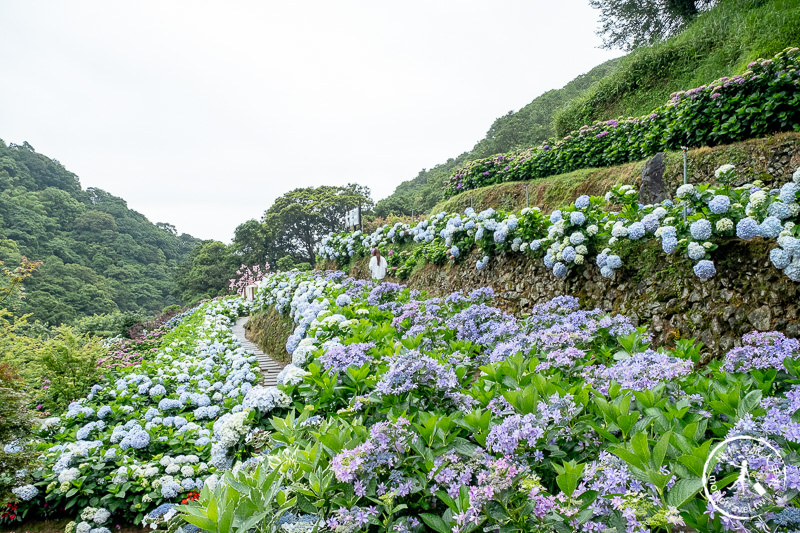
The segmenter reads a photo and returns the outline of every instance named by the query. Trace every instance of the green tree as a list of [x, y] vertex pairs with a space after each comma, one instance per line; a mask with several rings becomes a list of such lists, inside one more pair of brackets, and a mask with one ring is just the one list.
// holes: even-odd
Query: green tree
[[234, 255], [238, 257], [241, 264], [250, 266], [257, 265], [263, 265], [266, 261], [271, 264], [275, 262], [276, 251], [269, 237], [263, 224], [257, 220], [251, 219], [241, 224], [235, 229], [234, 238], [231, 247]]
[[603, 48], [630, 50], [658, 42], [678, 33], [703, 10], [712, 6], [718, 0], [590, 0], [590, 6], [601, 11], [600, 20], [601, 26], [597, 33], [603, 37]]
[[315, 247], [322, 237], [330, 232], [344, 229], [344, 217], [347, 211], [361, 205], [363, 214], [371, 213], [374, 205], [368, 188], [355, 184], [345, 186], [327, 186], [300, 188], [289, 192], [278, 198], [266, 212], [262, 220], [265, 234], [271, 239], [273, 246], [299, 261], [306, 261], [311, 263], [315, 262]]
[[153, 224], [141, 214], [129, 209], [124, 200], [98, 188], [82, 190], [78, 178], [56, 161], [36, 152], [29, 144], [7, 145], [0, 140], [0, 259], [11, 267], [19, 265], [22, 255], [44, 259], [45, 264], [26, 285], [27, 290], [7, 305], [20, 313], [32, 313], [32, 321], [42, 321], [54, 325], [99, 313], [122, 311], [153, 313], [180, 301], [172, 294], [176, 291], [174, 276], [178, 266], [201, 241], [187, 234], [178, 235], [174, 226], [166, 223]]
[[229, 284], [240, 264], [227, 246], [219, 241], [207, 241], [197, 248], [186, 262], [179, 267], [175, 280], [177, 285], [176, 294], [185, 302], [193, 304], [201, 300], [227, 294], [229, 290]]

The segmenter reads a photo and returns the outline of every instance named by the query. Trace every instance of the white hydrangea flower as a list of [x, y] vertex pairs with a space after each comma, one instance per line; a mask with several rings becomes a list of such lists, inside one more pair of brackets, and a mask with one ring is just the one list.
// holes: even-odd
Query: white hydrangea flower
[[768, 196], [766, 191], [760, 190], [750, 195], [750, 203], [754, 207], [758, 207], [762, 205], [766, 200]]
[[685, 184], [678, 187], [676, 192], [676, 196], [682, 199], [688, 196], [693, 194], [695, 191], [693, 184]]
[[716, 232], [724, 232], [733, 230], [735, 226], [731, 220], [727, 218], [722, 218], [716, 222], [715, 226]]
[[716, 179], [719, 179], [722, 174], [725, 174], [735, 169], [735, 166], [731, 164], [725, 164], [716, 169], [714, 173]]

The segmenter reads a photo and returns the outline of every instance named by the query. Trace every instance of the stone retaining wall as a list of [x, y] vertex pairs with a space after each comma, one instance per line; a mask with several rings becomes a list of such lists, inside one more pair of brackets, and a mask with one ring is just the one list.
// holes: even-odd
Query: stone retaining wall
[[[714, 353], [721, 353], [740, 343], [741, 335], [751, 331], [779, 330], [792, 337], [800, 336], [800, 302], [798, 298], [798, 286], [770, 264], [768, 258], [769, 243], [732, 241], [719, 247], [714, 254], [718, 275], [703, 284], [693, 275], [691, 261], [664, 255], [657, 242], [623, 255], [624, 267], [610, 280], [602, 277], [594, 264], [576, 269], [563, 279], [556, 279], [540, 260], [531, 260], [519, 254], [509, 254], [493, 257], [484, 271], [475, 270], [476, 253], [461, 263], [440, 267], [428, 265], [416, 271], [404, 283], [433, 295], [444, 295], [454, 291], [490, 286], [497, 292], [493, 305], [516, 314], [525, 314], [535, 305], [560, 295], [575, 295], [585, 309], [596, 308], [629, 316], [635, 324], [649, 325], [657, 346], [671, 346], [679, 338], [698, 338]], [[367, 259], [356, 261], [349, 273], [356, 277], [368, 279]]]
[[[414, 271], [406, 283], [436, 296], [490, 285], [497, 294], [494, 305], [515, 313], [526, 313], [534, 305], [564, 294], [579, 296], [583, 308], [597, 308], [630, 316], [635, 323], [649, 325], [657, 345], [671, 346], [679, 338], [697, 337], [714, 353], [721, 353], [740, 343], [742, 335], [750, 331], [779, 330], [792, 337], [800, 336], [798, 286], [771, 265], [768, 259], [769, 249], [777, 244], [758, 239], [748, 242], [731, 239], [712, 253], [717, 275], [704, 283], [694, 276], [689, 259], [668, 256], [662, 252], [658, 242], [632, 243], [624, 250], [616, 250], [622, 257], [624, 266], [612, 280], [604, 279], [593, 264], [573, 269], [565, 279], [556, 279], [540, 260], [532, 260], [521, 254], [508, 254], [491, 258], [485, 271], [477, 271], [474, 265], [479, 256], [475, 253], [458, 264], [439, 267], [428, 265]], [[737, 166], [736, 186], [760, 178], [767, 187], [777, 187], [790, 180], [792, 174], [800, 165], [800, 133], [786, 133], [724, 146], [691, 150], [689, 154], [689, 183], [713, 183], [715, 170], [722, 164], [731, 163]], [[636, 186], [656, 200], [662, 190], [670, 197], [682, 180], [682, 155], [671, 152], [660, 161], [648, 161]], [[350, 271], [354, 277], [368, 278], [367, 258], [355, 262]]]

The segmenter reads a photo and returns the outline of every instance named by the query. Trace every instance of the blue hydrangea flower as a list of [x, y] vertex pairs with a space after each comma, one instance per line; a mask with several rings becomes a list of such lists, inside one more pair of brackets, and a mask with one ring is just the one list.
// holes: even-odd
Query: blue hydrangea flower
[[596, 265], [601, 269], [606, 266], [607, 258], [608, 257], [606, 253], [602, 252], [596, 256]]
[[692, 236], [695, 240], [701, 241], [705, 241], [709, 239], [712, 234], [712, 226], [710, 221], [706, 219], [700, 219], [690, 224], [690, 232]]
[[788, 266], [791, 262], [791, 255], [785, 250], [781, 248], [775, 248], [770, 251], [770, 259], [773, 264], [777, 269], [782, 270]]
[[576, 246], [580, 245], [581, 244], [585, 241], [585, 236], [583, 233], [579, 231], [575, 231], [570, 235], [569, 240], [570, 238], [570, 243]]
[[693, 268], [695, 275], [703, 281], [708, 280], [716, 274], [716, 270], [713, 262], [709, 260], [700, 260]]
[[557, 223], [558, 221], [562, 220], [563, 216], [561, 211], [560, 210], [556, 210], [551, 213], [550, 218], [550, 222], [553, 224]]
[[788, 266], [784, 270], [784, 274], [790, 279], [795, 282], [800, 282], [800, 261], [795, 260]]
[[458, 258], [460, 254], [460, 251], [458, 247], [459, 246], [453, 245], [450, 250], [450, 254], [455, 258]]
[[586, 218], [585, 213], [578, 211], [574, 211], [570, 213], [570, 220], [571, 224], [580, 226], [585, 222]]
[[677, 238], [673, 235], [666, 235], [662, 237], [662, 249], [666, 254], [670, 254], [674, 253], [678, 245]]
[[500, 225], [493, 235], [494, 243], [504, 243], [508, 235], [508, 228], [504, 225]]
[[340, 307], [343, 307], [351, 305], [352, 301], [351, 297], [349, 295], [345, 294], [341, 294], [337, 297], [336, 301], [336, 305]]
[[632, 240], [638, 240], [644, 237], [646, 231], [643, 222], [634, 222], [627, 228], [628, 232], [628, 238]]
[[658, 229], [659, 225], [659, 218], [657, 214], [651, 213], [644, 216], [641, 222], [644, 226], [645, 230], [649, 233], [653, 233]]
[[567, 276], [568, 270], [564, 264], [560, 262], [556, 262], [553, 267], [553, 274], [557, 277], [562, 278]]
[[731, 204], [728, 196], [722, 195], [715, 195], [711, 200], [708, 205], [711, 212], [715, 214], [722, 214], [726, 213], [729, 209]]
[[29, 501], [36, 497], [39, 493], [39, 490], [33, 485], [28, 484], [23, 486], [13, 488], [12, 493], [19, 498], [24, 501]]
[[761, 237], [766, 238], [776, 238], [780, 233], [783, 229], [781, 221], [776, 217], [772, 216], [768, 216], [762, 223], [759, 227], [759, 233]]
[[768, 215], [779, 219], [784, 220], [792, 216], [792, 212], [790, 206], [782, 202], [778, 201], [770, 204], [767, 211]]
[[621, 268], [622, 264], [621, 258], [617, 255], [608, 255], [607, 258], [606, 265], [610, 268], [614, 270]]
[[576, 199], [574, 204], [576, 208], [580, 209], [584, 209], [590, 205], [590, 197], [587, 195], [582, 195]]
[[800, 186], [792, 182], [788, 182], [782, 186], [780, 191], [779, 196], [780, 201], [786, 204], [792, 203], [797, 201], [797, 195], [800, 190]]
[[754, 219], [750, 217], [742, 218], [737, 224], [736, 231], [738, 237], [743, 240], [749, 240], [760, 235], [758, 222]]
[[569, 262], [574, 261], [576, 254], [575, 248], [571, 246], [566, 246], [562, 252], [562, 258], [565, 262]]
[[289, 354], [292, 354], [301, 340], [300, 336], [296, 334], [292, 334], [294, 335], [289, 336], [286, 343], [286, 349]]
[[544, 257], [543, 261], [545, 265], [548, 269], [552, 269], [555, 262], [555, 259], [552, 254], [548, 252]]
[[612, 278], [614, 275], [614, 270], [612, 269], [608, 266], [603, 266], [601, 269], [601, 275], [605, 278]]
[[696, 242], [690, 242], [688, 246], [688, 254], [689, 258], [696, 261], [704, 258], [706, 254], [706, 249], [700, 244]]

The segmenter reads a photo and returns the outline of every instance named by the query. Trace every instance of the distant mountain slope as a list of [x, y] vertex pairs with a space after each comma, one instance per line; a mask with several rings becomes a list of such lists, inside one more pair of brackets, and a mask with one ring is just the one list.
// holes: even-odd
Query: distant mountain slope
[[19, 313], [33, 313], [34, 318], [52, 324], [67, 323], [83, 316], [121, 311], [140, 311], [150, 313], [179, 302], [172, 294], [175, 289], [173, 278], [175, 270], [201, 240], [186, 234], [178, 235], [170, 224], [154, 224], [141, 214], [128, 208], [124, 200], [97, 188], [82, 189], [77, 176], [67, 170], [57, 161], [37, 153], [28, 143], [7, 145], [0, 139], [0, 259], [13, 266], [24, 255], [31, 259], [45, 262], [39, 270], [25, 285], [24, 298], [16, 303]]
[[744, 72], [749, 62], [761, 57], [771, 57], [788, 46], [800, 46], [800, 0], [721, 0], [718, 5], [703, 14], [682, 33], [654, 46], [641, 48], [621, 58], [603, 64], [574, 80], [561, 89], [546, 92], [515, 113], [510, 113], [496, 120], [483, 140], [479, 141], [473, 149], [428, 170], [423, 170], [413, 179], [400, 184], [392, 195], [378, 202], [375, 212], [382, 217], [390, 213], [405, 214], [427, 212], [441, 199], [441, 184], [456, 170], [470, 161], [539, 144], [544, 140], [563, 137], [568, 132], [595, 121], [645, 114], [665, 101], [671, 92], [693, 88], [723, 76]]
[[511, 112], [495, 120], [484, 138], [475, 145], [473, 149], [428, 170], [423, 169], [416, 177], [399, 185], [393, 194], [377, 203], [375, 212], [379, 216], [385, 216], [389, 214], [411, 214], [412, 209], [417, 213], [426, 212], [440, 200], [442, 182], [456, 169], [473, 160], [504, 152], [537, 144], [554, 136], [553, 115], [558, 109], [582, 94], [598, 81], [614, 70], [619, 60], [615, 59], [604, 63], [577, 77], [562, 88], [547, 91], [516, 112]]

